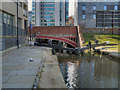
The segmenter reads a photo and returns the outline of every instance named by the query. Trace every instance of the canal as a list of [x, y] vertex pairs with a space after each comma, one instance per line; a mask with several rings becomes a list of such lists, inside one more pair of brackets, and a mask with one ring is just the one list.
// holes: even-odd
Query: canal
[[89, 53], [88, 51], [88, 53], [81, 55], [77, 56], [72, 54], [57, 54], [59, 61], [60, 68], [66, 85], [69, 88], [118, 88], [118, 64], [120, 64], [120, 62], [118, 60], [106, 55], [102, 55], [98, 53]]

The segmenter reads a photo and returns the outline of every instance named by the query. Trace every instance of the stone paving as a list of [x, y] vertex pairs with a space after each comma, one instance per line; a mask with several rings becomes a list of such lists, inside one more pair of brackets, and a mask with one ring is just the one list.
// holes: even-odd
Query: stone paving
[[[43, 54], [40, 52], [44, 51], [42, 50], [38, 47], [37, 48], [35, 47], [23, 47], [21, 48], [8, 53], [7, 55], [3, 56], [2, 61], [2, 87], [5, 88], [32, 88], [33, 84], [35, 80], [36, 75], [38, 70], [41, 65], [42, 57], [43, 59]], [[30, 62], [30, 59], [34, 60], [32, 61], [34, 62]]]
[[45, 58], [43, 62], [44, 62], [44, 66], [43, 70], [39, 84], [39, 88], [62, 88], [67, 89], [67, 88], [65, 84], [64, 80], [59, 67], [58, 68], [59, 65], [58, 60], [56, 55], [52, 55], [52, 53], [50, 52], [44, 52], [47, 53], [43, 55], [45, 55], [44, 59]]
[[[57, 56], [53, 55], [52, 56], [51, 50], [50, 48], [29, 46], [25, 46], [18, 49], [13, 49], [15, 50], [10, 51], [4, 55], [3, 54], [2, 63], [2, 88], [32, 88], [36, 77], [37, 72], [38, 72], [42, 65], [43, 66], [44, 66], [42, 71], [41, 73], [41, 77], [39, 83], [39, 88], [66, 88], [63, 77], [62, 76], [59, 66]], [[41, 64], [43, 63], [44, 65]]]

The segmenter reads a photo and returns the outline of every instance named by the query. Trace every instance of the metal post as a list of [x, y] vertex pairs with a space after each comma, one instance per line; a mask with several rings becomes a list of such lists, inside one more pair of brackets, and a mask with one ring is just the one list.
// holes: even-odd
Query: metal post
[[114, 23], [114, 12], [112, 12], [112, 35], [113, 35]]
[[19, 36], [18, 29], [18, 0], [17, 2], [17, 48], [19, 48], [19, 37], [18, 34]]
[[30, 47], [31, 45], [31, 21], [30, 24], [30, 33], [29, 31], [30, 35]]
[[91, 42], [89, 42], [90, 52], [91, 50]]

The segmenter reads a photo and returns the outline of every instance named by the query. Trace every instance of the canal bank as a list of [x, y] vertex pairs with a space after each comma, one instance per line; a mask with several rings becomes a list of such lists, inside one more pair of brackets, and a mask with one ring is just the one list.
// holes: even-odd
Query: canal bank
[[117, 50], [113, 50], [108, 48], [110, 47], [100, 46], [98, 47], [96, 47], [95, 50], [97, 52], [99, 52], [104, 55], [108, 55], [114, 58], [120, 59], [120, 54], [119, 49]]
[[61, 71], [59, 67], [58, 59], [56, 55], [52, 55], [52, 51], [51, 53], [52, 49], [50, 48], [44, 48], [44, 49], [45, 52], [43, 52], [44, 58], [43, 64], [44, 66], [41, 74], [41, 78], [40, 79], [38, 88], [67, 88], [64, 81]]
[[23, 46], [23, 47], [9, 51], [9, 52], [2, 56], [2, 88], [31, 88], [31, 89], [35, 86], [37, 86], [39, 88], [66, 88], [61, 72], [58, 65], [58, 61], [57, 57], [51, 54], [51, 50], [50, 48], [42, 47], [27, 46]]

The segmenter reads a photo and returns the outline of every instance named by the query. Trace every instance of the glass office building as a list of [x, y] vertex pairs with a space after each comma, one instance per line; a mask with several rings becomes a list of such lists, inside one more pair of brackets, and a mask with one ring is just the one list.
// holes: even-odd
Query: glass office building
[[[36, 17], [32, 19], [35, 20], [35, 26], [65, 26], [66, 24], [66, 19], [67, 21], [69, 17], [68, 15], [69, 5], [68, 0], [65, 2], [63, 2], [60, 0], [60, 2], [55, 2], [54, 0], [50, 1], [52, 0], [40, 0], [39, 2], [35, 2], [35, 6], [34, 7], [34, 2], [33, 4], [33, 16]], [[34, 8], [35, 7], [35, 10]]]

